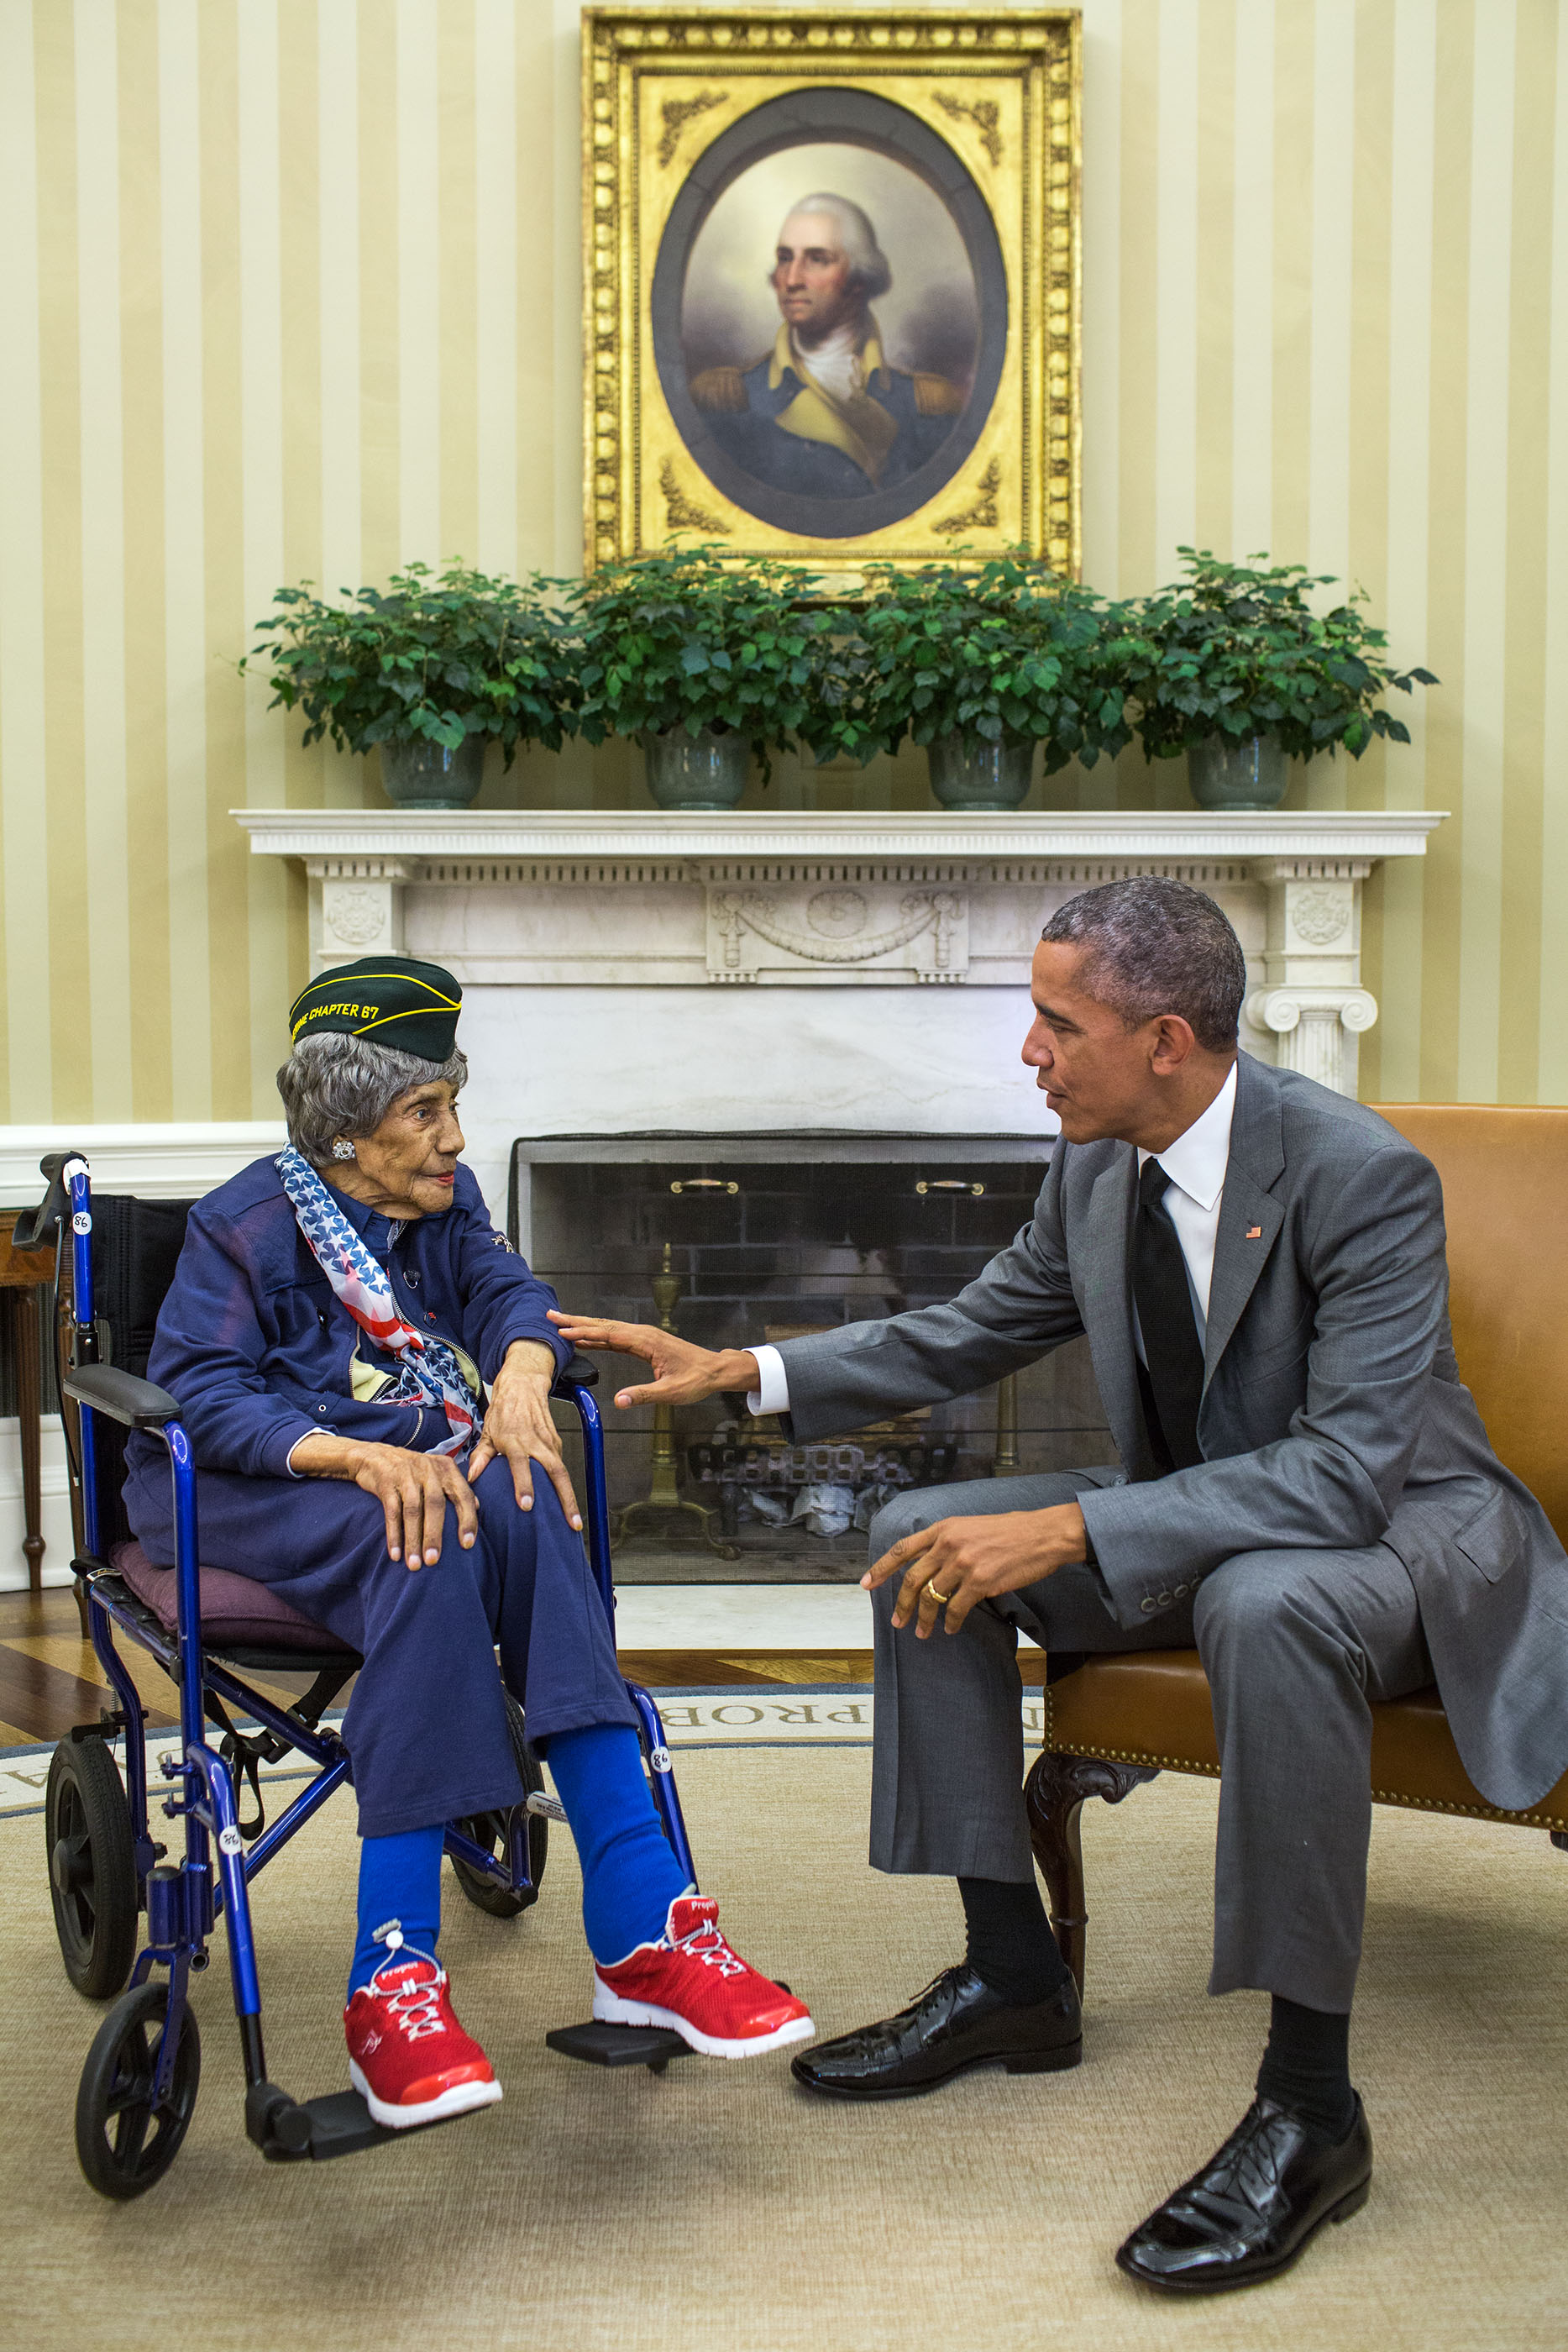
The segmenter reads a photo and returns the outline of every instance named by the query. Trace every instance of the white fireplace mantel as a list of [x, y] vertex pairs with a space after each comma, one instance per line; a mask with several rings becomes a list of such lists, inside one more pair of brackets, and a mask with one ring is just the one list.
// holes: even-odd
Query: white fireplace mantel
[[[1360, 977], [1361, 888], [1379, 861], [1422, 856], [1441, 813], [1398, 811], [1061, 813], [967, 815], [945, 812], [667, 814], [662, 812], [322, 810], [235, 810], [255, 854], [300, 861], [309, 880], [312, 969], [380, 951], [416, 953], [448, 965], [469, 991], [549, 991], [554, 1023], [570, 992], [683, 990], [710, 997], [706, 1014], [663, 999], [657, 1058], [664, 1068], [725, 1062], [737, 1074], [781, 1024], [719, 1016], [716, 994], [737, 1001], [779, 986], [824, 992], [844, 1010], [839, 1034], [877, 1037], [879, 1066], [937, 1035], [978, 1037], [976, 1024], [934, 1018], [933, 995], [1024, 988], [1042, 920], [1074, 891], [1126, 874], [1169, 874], [1209, 890], [1234, 921], [1249, 962], [1244, 1042], [1249, 1050], [1354, 1093], [1357, 1038], [1378, 1016]], [[591, 1055], [606, 1024], [623, 1045], [638, 1018], [622, 1011], [592, 1016], [585, 1001], [566, 1023]], [[976, 1109], [955, 1099], [921, 1123], [976, 1127]], [[769, 1056], [769, 1093], [757, 1122], [777, 1126], [779, 1071]], [[811, 1125], [818, 1098], [802, 1075], [797, 1124]], [[861, 1116], [899, 1124], [893, 1098]], [[892, 992], [909, 992], [907, 1014], [892, 1008]], [[805, 1026], [823, 1035], [823, 1003]]]
[[1037, 814], [960, 814], [945, 812], [700, 813], [549, 811], [265, 810], [232, 811], [257, 854], [302, 859], [392, 858], [418, 864], [667, 861], [864, 859], [1113, 861], [1131, 870], [1175, 860], [1184, 864], [1240, 858], [1351, 859], [1371, 864], [1390, 856], [1419, 855], [1445, 814], [1421, 811], [1195, 812], [1054, 812]]

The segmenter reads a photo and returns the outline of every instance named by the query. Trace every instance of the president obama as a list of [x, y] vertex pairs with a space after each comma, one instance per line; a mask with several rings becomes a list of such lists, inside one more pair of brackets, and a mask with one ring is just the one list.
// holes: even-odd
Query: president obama
[[1118, 1464], [904, 1494], [872, 1527], [877, 1664], [871, 1860], [877, 1868], [955, 1877], [967, 1919], [967, 1951], [906, 2009], [795, 2060], [796, 2079], [816, 2093], [864, 2100], [927, 2092], [977, 2063], [1044, 2074], [1079, 2062], [1081, 2011], [1037, 1892], [1024, 1807], [1016, 1645], [1019, 1632], [1059, 1654], [1197, 1644], [1211, 1687], [1221, 1767], [1211, 1992], [1260, 1988], [1273, 1998], [1254, 2098], [1228, 2141], [1124, 2241], [1117, 2261], [1147, 2285], [1192, 2294], [1251, 2284], [1283, 2270], [1323, 2223], [1354, 2216], [1370, 2193], [1373, 2137], [1348, 2065], [1350, 2014], [1362, 1940], [1370, 1815], [1371, 1705], [1437, 1683], [1466, 1770], [1491, 1804], [1528, 1810], [1568, 1767], [1568, 1561], [1534, 1497], [1496, 1458], [1457, 1367], [1449, 1331], [1441, 1189], [1431, 1164], [1373, 1113], [1300, 1076], [1237, 1054], [1244, 961], [1228, 922], [1207, 896], [1173, 879], [1139, 877], [1083, 892], [1052, 917], [1033, 959], [1034, 1020], [1023, 1049], [1061, 1129], [1032, 1223], [952, 1303], [755, 1350], [710, 1353], [655, 1329], [566, 1318], [570, 1340], [644, 1357], [656, 1378], [617, 1403], [749, 1390], [755, 1410], [788, 1411], [805, 1442], [976, 1390], [1086, 1331]]

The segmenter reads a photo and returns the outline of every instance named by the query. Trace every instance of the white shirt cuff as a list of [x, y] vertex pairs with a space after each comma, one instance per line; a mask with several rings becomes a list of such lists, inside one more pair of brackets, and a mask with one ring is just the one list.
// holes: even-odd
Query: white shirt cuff
[[337, 1431], [328, 1424], [308, 1426], [291, 1445], [286, 1459], [286, 1471], [292, 1479], [303, 1481], [306, 1475], [296, 1469], [293, 1463], [293, 1454], [305, 1437], [321, 1433], [338, 1434]]
[[789, 1409], [789, 1385], [783, 1360], [775, 1347], [763, 1344], [751, 1349], [758, 1367], [758, 1383], [756, 1390], [748, 1393], [747, 1401], [749, 1412], [755, 1416], [769, 1413], [787, 1413]]

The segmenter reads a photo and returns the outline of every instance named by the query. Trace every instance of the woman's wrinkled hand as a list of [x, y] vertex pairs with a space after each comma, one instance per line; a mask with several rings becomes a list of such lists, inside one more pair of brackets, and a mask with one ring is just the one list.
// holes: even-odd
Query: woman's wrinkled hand
[[478, 1517], [475, 1497], [465, 1475], [452, 1456], [412, 1451], [388, 1444], [345, 1440], [318, 1432], [294, 1446], [289, 1465], [302, 1475], [341, 1478], [375, 1496], [383, 1507], [388, 1554], [394, 1561], [404, 1558], [411, 1571], [439, 1561], [448, 1507], [456, 1513], [460, 1544], [470, 1549], [476, 1539]]
[[471, 1486], [496, 1457], [504, 1457], [510, 1467], [517, 1506], [526, 1510], [533, 1508], [533, 1463], [537, 1461], [552, 1483], [570, 1527], [580, 1531], [582, 1519], [560, 1449], [560, 1438], [549, 1410], [549, 1392], [557, 1372], [553, 1352], [541, 1342], [514, 1342], [493, 1385], [481, 1434], [470, 1453], [466, 1477]]

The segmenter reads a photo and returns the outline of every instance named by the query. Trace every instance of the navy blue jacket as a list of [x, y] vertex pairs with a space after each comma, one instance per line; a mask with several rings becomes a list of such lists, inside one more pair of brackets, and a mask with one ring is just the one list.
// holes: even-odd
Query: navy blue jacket
[[848, 454], [830, 445], [812, 441], [779, 427], [774, 421], [794, 400], [803, 387], [793, 368], [784, 368], [779, 386], [770, 389], [771, 354], [739, 374], [747, 406], [739, 413], [709, 412], [704, 418], [716, 444], [755, 480], [779, 490], [806, 497], [859, 498], [902, 484], [944, 445], [956, 425], [956, 414], [920, 415], [913, 377], [903, 370], [878, 369], [868, 387], [870, 396], [894, 417], [899, 428], [876, 486]]
[[[172, 1284], [159, 1314], [147, 1376], [177, 1398], [199, 1468], [281, 1478], [292, 1447], [313, 1430], [424, 1452], [444, 1441], [449, 1428], [440, 1409], [356, 1401], [350, 1391], [351, 1357], [395, 1373], [396, 1358], [378, 1349], [340, 1305], [303, 1236], [272, 1160], [257, 1161], [194, 1205]], [[408, 1322], [458, 1344], [473, 1360], [488, 1385], [516, 1339], [543, 1341], [563, 1367], [571, 1352], [545, 1315], [559, 1301], [494, 1228], [475, 1176], [460, 1163], [451, 1209], [393, 1229], [385, 1217], [340, 1192], [334, 1198], [390, 1275], [398, 1307]], [[162, 1441], [134, 1433], [126, 1450], [131, 1473], [162, 1465]]]

